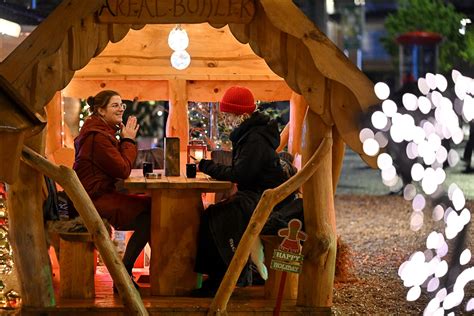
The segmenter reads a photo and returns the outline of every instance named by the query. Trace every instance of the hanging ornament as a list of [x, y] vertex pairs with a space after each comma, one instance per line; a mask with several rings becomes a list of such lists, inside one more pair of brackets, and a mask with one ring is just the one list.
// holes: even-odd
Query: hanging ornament
[[172, 29], [169, 35], [168, 40], [168, 44], [173, 51], [174, 51], [170, 58], [171, 64], [174, 68], [178, 70], [182, 70], [186, 68], [190, 65], [191, 59], [190, 55], [186, 50], [189, 44], [189, 39], [187, 34], [185, 30], [181, 28], [180, 23], [174, 28]]
[[182, 29], [180, 24], [179, 24], [174, 28], [172, 29], [169, 35], [168, 40], [168, 44], [171, 49], [175, 51], [182, 51], [184, 50], [188, 47], [189, 43], [189, 39], [187, 33], [184, 29]]
[[190, 65], [191, 59], [190, 55], [184, 50], [182, 51], [175, 51], [171, 56], [170, 61], [171, 59], [171, 64], [175, 69], [182, 70], [186, 68]]

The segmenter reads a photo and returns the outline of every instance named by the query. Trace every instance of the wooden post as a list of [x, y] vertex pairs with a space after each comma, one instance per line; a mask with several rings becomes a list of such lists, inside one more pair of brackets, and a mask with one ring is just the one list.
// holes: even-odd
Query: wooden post
[[[10, 211], [9, 218], [10, 230], [9, 234], [11, 241], [15, 263], [21, 283], [21, 291], [23, 299], [23, 305], [33, 307], [46, 307], [55, 306], [55, 300], [53, 287], [51, 266], [46, 246], [46, 241], [43, 223], [43, 199], [42, 186], [44, 182], [43, 175], [25, 163], [21, 162], [19, 177], [9, 188], [8, 208]], [[44, 131], [26, 141], [40, 153], [44, 152]]]
[[180, 137], [180, 152], [186, 152], [189, 139], [189, 129], [188, 108], [187, 85], [186, 80], [169, 80], [169, 109], [168, 118], [166, 126], [166, 137]]
[[47, 116], [45, 153], [47, 158], [52, 158], [53, 153], [57, 150], [62, 147], [62, 137], [61, 133], [63, 129], [62, 128], [63, 115], [61, 113], [63, 109], [62, 104], [62, 98], [61, 93], [59, 90], [45, 107], [46, 112]]
[[301, 153], [302, 129], [304, 118], [308, 107], [305, 100], [303, 96], [293, 92], [290, 99], [290, 125], [288, 143], [288, 152], [294, 155]]
[[[304, 202], [305, 232], [309, 235], [304, 245], [303, 252], [305, 258], [300, 277], [297, 302], [298, 305], [316, 307], [331, 307], [336, 255], [336, 233], [334, 199], [332, 175], [332, 150], [320, 160], [321, 166], [303, 186]], [[332, 139], [332, 128], [326, 125], [320, 117], [312, 111], [308, 111], [305, 120], [305, 138], [303, 144], [303, 163], [311, 154], [325, 139]]]

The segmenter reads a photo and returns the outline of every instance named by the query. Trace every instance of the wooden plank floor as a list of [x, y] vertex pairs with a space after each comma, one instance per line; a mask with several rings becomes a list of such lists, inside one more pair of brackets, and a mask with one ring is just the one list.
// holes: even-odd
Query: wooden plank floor
[[[59, 284], [59, 273], [55, 271], [54, 283], [56, 298], [56, 308], [39, 308], [23, 307], [21, 315], [63, 315], [72, 316], [76, 315], [119, 316], [127, 314], [119, 296], [112, 291], [112, 280], [106, 269], [99, 267], [95, 277], [95, 286], [96, 292], [95, 299], [83, 299], [85, 300], [59, 298], [58, 292]], [[206, 316], [212, 298], [172, 297], [158, 297], [149, 295], [149, 284], [139, 283], [141, 287], [140, 291], [144, 304], [150, 315], [179, 316], [183, 315], [198, 316]], [[265, 300], [263, 296], [263, 286], [253, 286], [244, 288], [237, 288], [234, 292], [228, 305], [228, 314], [234, 316], [258, 315], [267, 316], [273, 315], [275, 300]], [[331, 315], [331, 309], [322, 309], [297, 307], [295, 299], [283, 302], [280, 315]], [[139, 274], [134, 271], [135, 276]]]

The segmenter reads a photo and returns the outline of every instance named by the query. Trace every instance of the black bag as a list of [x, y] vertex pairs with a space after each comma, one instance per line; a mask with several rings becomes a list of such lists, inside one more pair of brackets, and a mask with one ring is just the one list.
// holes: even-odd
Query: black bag
[[64, 191], [57, 191], [55, 182], [51, 178], [44, 176], [48, 193], [47, 197], [43, 204], [43, 216], [44, 222], [49, 221], [53, 221], [63, 219], [73, 219], [79, 216], [79, 215], [72, 202]]
[[43, 218], [44, 222], [53, 220], [59, 220], [59, 212], [58, 197], [55, 183], [50, 177], [44, 176], [48, 194], [46, 199], [43, 203]]

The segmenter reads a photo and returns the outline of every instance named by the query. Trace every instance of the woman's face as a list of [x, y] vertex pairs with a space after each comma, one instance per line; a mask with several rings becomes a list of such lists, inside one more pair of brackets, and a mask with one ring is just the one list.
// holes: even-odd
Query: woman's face
[[110, 98], [109, 102], [106, 107], [102, 108], [99, 108], [98, 111], [102, 118], [108, 123], [112, 125], [118, 125], [123, 122], [122, 121], [123, 114], [125, 109], [124, 108], [121, 97], [116, 95]]

